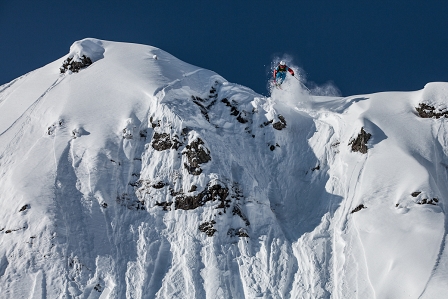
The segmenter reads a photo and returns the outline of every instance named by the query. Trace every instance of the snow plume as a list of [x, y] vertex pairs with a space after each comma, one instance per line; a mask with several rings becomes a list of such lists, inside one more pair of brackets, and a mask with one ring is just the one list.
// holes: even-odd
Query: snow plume
[[307, 85], [308, 85], [310, 89], [311, 95], [320, 96], [341, 96], [341, 93], [337, 86], [336, 87], [332, 81], [329, 81], [322, 85], [317, 85], [316, 83], [312, 82], [308, 82]]
[[341, 93], [337, 86], [330, 80], [322, 85], [319, 85], [314, 82], [307, 80], [306, 73], [303, 69], [295, 64], [292, 56], [287, 54], [280, 56], [276, 56], [272, 59], [270, 73], [269, 89], [273, 98], [279, 97], [278, 92], [275, 91], [280, 89], [275, 87], [274, 87], [271, 82], [274, 69], [279, 65], [280, 61], [284, 61], [288, 67], [294, 70], [295, 75], [295, 79], [288, 75], [281, 87], [284, 92], [280, 92], [282, 100], [283, 101], [294, 106], [298, 103], [306, 103], [309, 99], [309, 95], [314, 96], [341, 96]]
[[269, 89], [270, 87], [271, 96], [274, 101], [280, 101], [289, 105], [293, 107], [302, 106], [310, 100], [310, 90], [305, 86], [306, 80], [306, 75], [304, 70], [298, 66], [294, 64], [292, 56], [284, 54], [286, 55], [274, 57], [271, 63], [271, 79], [275, 68], [279, 65], [280, 61], [285, 61], [286, 65], [294, 71], [295, 75], [294, 77], [290, 76], [288, 73], [284, 82], [280, 87], [276, 87], [270, 84]]

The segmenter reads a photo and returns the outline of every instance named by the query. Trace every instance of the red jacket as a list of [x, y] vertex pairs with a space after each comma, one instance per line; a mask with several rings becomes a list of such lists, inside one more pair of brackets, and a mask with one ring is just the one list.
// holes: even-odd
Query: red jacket
[[279, 72], [286, 72], [286, 69], [293, 77], [294, 75], [294, 71], [290, 68], [285, 65], [284, 66], [280, 65], [278, 65], [274, 71], [273, 74], [274, 79], [276, 78], [276, 74]]

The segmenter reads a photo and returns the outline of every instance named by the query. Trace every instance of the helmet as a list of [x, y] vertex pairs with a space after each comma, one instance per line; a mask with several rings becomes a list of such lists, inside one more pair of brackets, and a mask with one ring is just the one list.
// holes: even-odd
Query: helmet
[[279, 64], [283, 66], [287, 64], [282, 60], [282, 62], [281, 60]]

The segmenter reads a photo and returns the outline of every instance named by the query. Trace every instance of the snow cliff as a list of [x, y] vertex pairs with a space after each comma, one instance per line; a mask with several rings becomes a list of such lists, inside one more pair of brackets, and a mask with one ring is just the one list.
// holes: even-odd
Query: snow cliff
[[262, 96], [245, 87], [229, 82], [214, 72], [187, 64], [159, 49], [149, 46], [86, 39], [73, 43], [68, 55], [0, 87], [0, 292], [4, 298], [445, 298], [448, 293], [448, 257], [445, 206], [448, 200], [448, 124], [445, 117], [448, 100], [448, 83], [430, 83], [421, 91], [383, 93], [345, 97], [320, 97], [309, 95], [299, 82], [291, 79], [269, 97]]

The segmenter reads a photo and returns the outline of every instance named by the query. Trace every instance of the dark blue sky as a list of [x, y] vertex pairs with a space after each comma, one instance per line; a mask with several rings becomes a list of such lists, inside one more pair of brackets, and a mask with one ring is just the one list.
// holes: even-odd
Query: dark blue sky
[[0, 1], [0, 85], [67, 54], [70, 46], [74, 41], [87, 37], [152, 45], [160, 48], [189, 63], [215, 71], [230, 81], [247, 86], [262, 94], [266, 94], [267, 69], [275, 55], [289, 54], [294, 58], [294, 62], [305, 70], [309, 80], [321, 84], [331, 80], [346, 95], [395, 90], [419, 90], [429, 81], [448, 81], [448, 2], [429, 0], [423, 1], [405, 0], [383, 1], [320, 0], [296, 1], [212, 1], [169, 1], [35, 1]]

